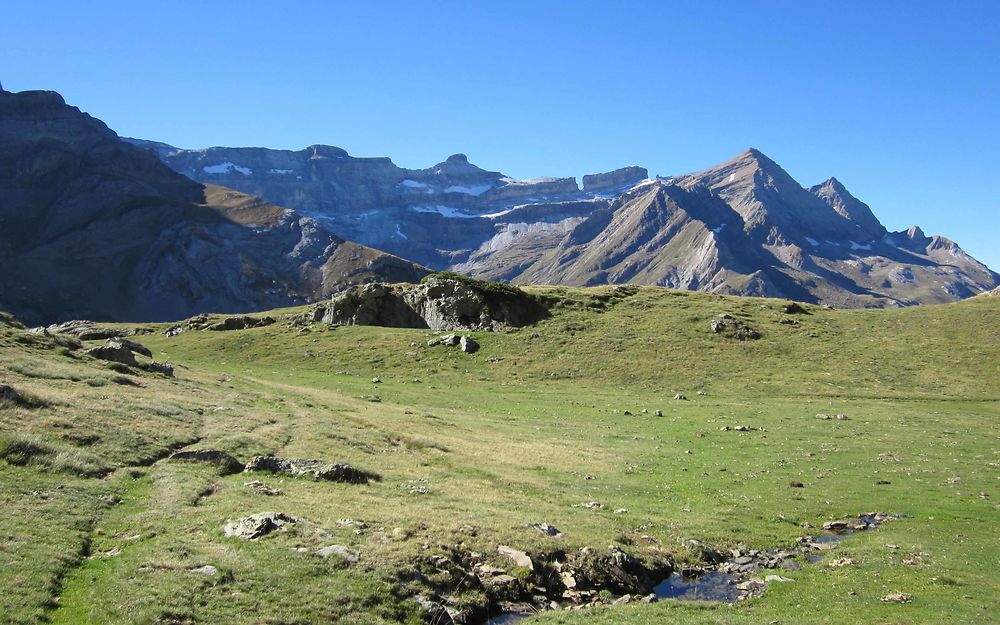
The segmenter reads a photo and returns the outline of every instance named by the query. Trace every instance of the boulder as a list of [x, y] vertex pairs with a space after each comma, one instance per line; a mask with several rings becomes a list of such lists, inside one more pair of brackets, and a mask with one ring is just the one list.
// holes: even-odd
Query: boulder
[[468, 336], [462, 336], [459, 343], [460, 348], [462, 352], [467, 353], [472, 353], [476, 352], [479, 348], [479, 344], [472, 338]]
[[225, 451], [210, 449], [202, 449], [200, 450], [183, 450], [175, 452], [168, 457], [169, 460], [181, 460], [210, 463], [218, 466], [223, 475], [237, 473], [243, 470], [243, 463]]
[[532, 559], [524, 552], [505, 545], [500, 545], [497, 550], [498, 554], [505, 557], [519, 567], [530, 570], [534, 570], [534, 565]]
[[562, 533], [556, 527], [551, 525], [547, 523], [542, 523], [540, 524], [528, 524], [527, 526], [540, 532], [548, 536], [555, 537], [561, 537]]
[[335, 556], [341, 559], [348, 564], [353, 564], [358, 562], [360, 558], [360, 553], [342, 545], [336, 544], [318, 549], [314, 554], [324, 559]]
[[138, 367], [138, 364], [132, 351], [117, 339], [107, 339], [105, 345], [91, 348], [86, 351], [85, 354], [99, 359], [111, 362], [116, 362], [130, 366]]
[[223, 529], [225, 537], [236, 537], [250, 540], [254, 540], [274, 531], [283, 528], [285, 524], [297, 522], [295, 518], [280, 512], [261, 512], [227, 523]]
[[715, 319], [711, 320], [709, 326], [712, 333], [719, 334], [738, 340], [755, 340], [761, 338], [760, 332], [746, 324], [736, 319], [727, 313], [722, 313]]
[[288, 474], [294, 477], [311, 477], [317, 480], [325, 480], [341, 482], [363, 484], [373, 480], [377, 481], [381, 479], [379, 475], [344, 464], [334, 464], [312, 459], [286, 459], [274, 456], [256, 456], [245, 465], [244, 470], [248, 472], [259, 471]]
[[151, 362], [140, 366], [147, 371], [161, 374], [168, 377], [174, 377], [174, 371], [173, 366], [169, 363], [163, 363]]
[[123, 337], [117, 337], [115, 340], [126, 348], [135, 353], [141, 354], [149, 358], [152, 358], [152, 353], [150, 349], [139, 343]]

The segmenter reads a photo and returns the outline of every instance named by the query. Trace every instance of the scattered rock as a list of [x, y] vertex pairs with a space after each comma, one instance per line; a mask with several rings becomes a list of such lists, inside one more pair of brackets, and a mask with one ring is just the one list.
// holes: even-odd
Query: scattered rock
[[479, 348], [479, 344], [472, 338], [468, 336], [462, 336], [460, 340], [460, 348], [462, 352], [467, 353], [472, 353], [476, 352]]
[[677, 393], [674, 397], [674, 399], [679, 401], [683, 401], [687, 400], [686, 396], [680, 393]]
[[829, 562], [827, 566], [831, 568], [841, 568], [853, 565], [855, 563], [853, 559], [844, 557]]
[[440, 337], [440, 341], [442, 345], [453, 347], [458, 345], [461, 339], [455, 334], [448, 334]]
[[755, 340], [761, 338], [761, 334], [756, 330], [726, 313], [721, 313], [718, 318], [711, 321], [710, 326], [711, 331], [716, 334], [721, 334], [737, 340]]
[[210, 576], [215, 576], [218, 572], [217, 568], [211, 565], [205, 565], [200, 567], [189, 569], [190, 572], [203, 575]]
[[217, 465], [223, 475], [237, 473], [243, 470], [244, 464], [228, 453], [224, 451], [211, 449], [203, 449], [201, 450], [183, 450], [172, 453], [168, 458], [170, 460], [184, 460], [211, 463]]
[[223, 529], [225, 537], [237, 537], [249, 540], [254, 540], [281, 528], [286, 524], [296, 522], [295, 518], [279, 512], [261, 512], [226, 524]]
[[343, 545], [335, 544], [317, 550], [314, 554], [324, 559], [330, 558], [332, 556], [337, 556], [347, 563], [352, 564], [357, 563], [360, 559], [360, 553]]
[[624, 508], [620, 508], [613, 511], [613, 514], [617, 515], [624, 514], [628, 513], [628, 509]]
[[663, 414], [662, 410], [657, 409], [654, 413], [654, 416], [658, 417], [662, 417], [663, 415]]
[[167, 377], [174, 377], [174, 369], [171, 363], [163, 363], [152, 362], [142, 365], [139, 366], [147, 371], [161, 374]]
[[912, 596], [908, 594], [900, 593], [893, 593], [883, 596], [881, 599], [882, 602], [903, 603], [908, 603], [912, 601]]
[[540, 524], [529, 524], [526, 526], [532, 528], [542, 533], [549, 536], [554, 537], [561, 537], [563, 534], [555, 527], [547, 523], [542, 523]]
[[793, 481], [789, 482], [789, 487], [794, 488], [804, 488], [804, 484], [802, 482], [796, 481]]
[[765, 576], [765, 582], [770, 583], [785, 583], [792, 582], [795, 580], [778, 575], [772, 575], [774, 574]]
[[843, 421], [848, 420], [848, 416], [845, 414], [836, 414], [836, 419], [839, 420]]
[[381, 383], [381, 381], [380, 377], [376, 376], [372, 378], [372, 383], [375, 384]]
[[829, 420], [832, 418], [828, 415], [824, 414], [821, 413], [816, 415], [816, 419], [823, 420]]
[[244, 470], [248, 472], [261, 471], [289, 474], [295, 477], [308, 476], [318, 480], [326, 480], [342, 482], [363, 484], [373, 480], [378, 481], [382, 479], [379, 475], [371, 472], [355, 468], [346, 464], [330, 464], [319, 460], [307, 459], [286, 459], [274, 456], [256, 456], [247, 463]]
[[807, 310], [797, 302], [791, 302], [783, 305], [782, 311], [786, 314], [808, 314]]
[[500, 545], [497, 550], [499, 555], [506, 557], [513, 562], [516, 566], [533, 571], [534, 569], [534, 565], [531, 558], [524, 552], [505, 545]]
[[736, 584], [736, 588], [740, 591], [750, 593], [764, 589], [766, 585], [763, 579], [757, 578], [751, 578], [743, 582]]
[[276, 496], [281, 494], [280, 489], [270, 488], [265, 485], [265, 484], [258, 480], [253, 480], [253, 481], [244, 483], [244, 485], [252, 490], [256, 493], [269, 496]]

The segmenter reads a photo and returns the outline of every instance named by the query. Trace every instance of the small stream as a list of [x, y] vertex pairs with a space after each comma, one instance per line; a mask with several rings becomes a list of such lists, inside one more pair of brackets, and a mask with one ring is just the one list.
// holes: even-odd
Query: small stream
[[[720, 570], [708, 570], [696, 575], [685, 575], [675, 572], [655, 586], [653, 593], [658, 601], [667, 599], [695, 601], [710, 601], [726, 603], [734, 603], [755, 592], [740, 589], [739, 585], [755, 573], [759, 575], [770, 569], [781, 569], [773, 561], [765, 567], [758, 561], [753, 564], [751, 570], [726, 568], [729, 563], [740, 563], [744, 558], [733, 558], [719, 566]], [[808, 563], [819, 563], [832, 546], [859, 531], [875, 528], [882, 523], [893, 518], [906, 518], [908, 515], [863, 514], [856, 517], [862, 524], [853, 526], [842, 524], [821, 531], [800, 540], [796, 547], [785, 550], [770, 550], [774, 552], [783, 552], [782, 558], [788, 558], [787, 563], [794, 565], [785, 568], [799, 568], [792, 560], [796, 557], [803, 557]], [[530, 613], [510, 612], [488, 619], [484, 625], [510, 625], [528, 617]]]

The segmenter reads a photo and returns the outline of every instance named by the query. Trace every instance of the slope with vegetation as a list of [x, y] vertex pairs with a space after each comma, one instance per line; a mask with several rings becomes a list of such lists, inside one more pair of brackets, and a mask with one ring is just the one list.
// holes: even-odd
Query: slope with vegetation
[[[253, 329], [211, 332], [208, 317], [169, 337], [163, 324], [119, 326], [174, 367], [175, 378], [94, 360], [71, 336], [30, 332], [7, 318], [0, 327], [0, 378], [7, 387], [0, 408], [0, 494], [6, 513], [0, 583], [17, 591], [0, 594], [0, 621], [8, 623], [419, 623], [443, 606], [482, 615], [501, 608], [504, 591], [517, 601], [545, 574], [558, 586], [557, 561], [579, 570], [623, 552], [653, 572], [700, 562], [691, 538], [724, 551], [789, 546], [827, 521], [878, 510], [907, 516], [840, 542], [817, 563], [803, 562], [759, 596], [732, 605], [676, 601], [545, 612], [532, 623], [845, 623], [986, 623], [997, 610], [995, 522], [1000, 371], [996, 297], [898, 310], [841, 311], [780, 301], [634, 287], [565, 288], [528, 288], [551, 315], [523, 329], [471, 333], [482, 347], [473, 354], [428, 342], [441, 334], [426, 330], [323, 325], [307, 307], [272, 311], [275, 323]], [[243, 462], [261, 454], [345, 463], [382, 478], [357, 484], [262, 473], [232, 473], [213, 464], [167, 459], [173, 450], [221, 449]], [[224, 535], [226, 523], [270, 510], [298, 520], [253, 541]], [[503, 589], [477, 580], [476, 563], [504, 570]], [[498, 553], [503, 544], [532, 558], [535, 573]], [[753, 329], [757, 339], [742, 340], [714, 328], [729, 325]], [[527, 525], [545, 523], [560, 530], [554, 537]], [[881, 600], [899, 592], [911, 598], [906, 604]], [[848, 415], [846, 420], [816, 418], [817, 413]], [[608, 587], [601, 596], [611, 602], [620, 592]]]

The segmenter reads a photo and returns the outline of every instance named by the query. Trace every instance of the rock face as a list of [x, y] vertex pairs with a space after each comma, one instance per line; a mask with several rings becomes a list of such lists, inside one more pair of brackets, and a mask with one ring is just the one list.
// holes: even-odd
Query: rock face
[[630, 166], [615, 170], [611, 172], [585, 175], [583, 179], [583, 191], [599, 193], [613, 191], [622, 191], [648, 178], [648, 171], [644, 168], [636, 166]]
[[155, 154], [125, 142], [100, 121], [67, 105], [56, 92], [0, 92], [0, 265], [18, 269], [0, 273], [0, 305], [32, 324], [78, 318], [105, 320], [163, 320], [180, 318], [205, 310], [237, 312], [270, 308], [319, 299], [349, 284], [373, 280], [416, 280], [427, 272], [403, 260], [349, 242], [332, 234], [318, 221], [242, 193], [196, 182], [167, 168]]
[[[330, 302], [323, 306], [322, 320], [327, 323], [349, 325], [367, 325], [444, 330], [496, 330], [506, 326], [519, 327], [536, 321], [547, 314], [544, 307], [532, 297], [516, 288], [473, 280], [432, 277], [421, 284], [374, 284], [359, 286], [334, 296]], [[462, 351], [476, 351], [469, 339], [452, 337], [456, 345], [461, 339], [467, 341]]]
[[141, 141], [175, 170], [200, 181], [224, 184], [305, 212], [347, 237], [440, 270], [448, 269], [487, 279], [526, 284], [593, 285], [615, 283], [654, 285], [730, 294], [779, 297], [844, 307], [879, 307], [954, 301], [998, 287], [1000, 277], [943, 237], [927, 237], [917, 227], [900, 233], [888, 233], [866, 204], [855, 198], [835, 177], [806, 189], [760, 151], [753, 148], [715, 167], [687, 175], [649, 180], [647, 170], [635, 166], [584, 176], [581, 190], [572, 178], [543, 178], [521, 181], [478, 168], [460, 153], [426, 170], [399, 169], [388, 159], [356, 159], [337, 147], [315, 146], [296, 152], [256, 149], [213, 148], [195, 151]]

